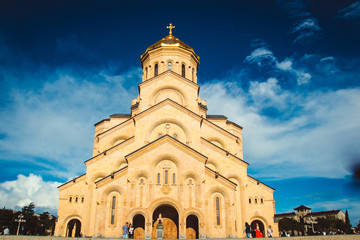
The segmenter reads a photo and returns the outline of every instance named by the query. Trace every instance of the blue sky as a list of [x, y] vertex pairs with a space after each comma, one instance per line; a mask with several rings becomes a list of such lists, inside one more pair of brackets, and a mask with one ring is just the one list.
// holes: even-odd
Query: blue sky
[[166, 27], [169, 23], [175, 24], [174, 35], [195, 49], [201, 60], [198, 75], [202, 98], [207, 100], [209, 114], [222, 114], [243, 127], [244, 149], [244, 160], [250, 163], [247, 173], [275, 188], [276, 209], [278, 213], [287, 212], [302, 204], [318, 211], [337, 209], [348, 210], [353, 225], [357, 224], [360, 218], [360, 45], [360, 2], [352, 0], [308, 1], [186, 1], [180, 2], [146, 1], [57, 1], [28, 1], [7, 0], [0, 2], [0, 77], [2, 93], [0, 97], [0, 206], [18, 208], [32, 201], [40, 208], [56, 212], [58, 194], [56, 186], [86, 171], [84, 161], [91, 157], [95, 123], [115, 113], [130, 113], [131, 99], [137, 96], [137, 84], [141, 81], [140, 56], [146, 48], [168, 34]]

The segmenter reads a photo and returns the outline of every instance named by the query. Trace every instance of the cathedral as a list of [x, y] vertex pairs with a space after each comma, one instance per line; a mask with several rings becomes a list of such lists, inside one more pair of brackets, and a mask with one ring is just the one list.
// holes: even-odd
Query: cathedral
[[249, 163], [243, 160], [243, 148], [242, 127], [221, 115], [207, 115], [207, 103], [199, 95], [200, 87], [197, 83], [197, 73], [200, 58], [191, 47], [172, 35], [173, 26], [169, 24], [169, 35], [147, 48], [140, 58], [143, 72], [142, 82], [138, 84], [139, 95], [131, 103], [130, 114], [115, 114], [95, 124], [93, 157], [85, 161], [86, 173], [59, 186], [59, 207], [55, 235], [62, 236], [70, 236], [122, 237], [122, 225], [128, 222], [134, 226], [134, 239], [147, 239], [156, 238], [156, 226], [160, 218], [164, 228], [164, 239], [222, 238], [245, 237], [244, 228], [245, 222], [258, 229], [265, 235], [266, 229], [271, 225], [276, 237], [278, 230], [274, 222], [275, 206], [273, 195], [274, 189], [247, 174]]

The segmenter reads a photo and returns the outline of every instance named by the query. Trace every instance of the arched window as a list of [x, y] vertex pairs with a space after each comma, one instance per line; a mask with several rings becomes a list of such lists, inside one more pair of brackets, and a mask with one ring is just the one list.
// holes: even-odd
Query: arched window
[[82, 204], [84, 201], [84, 197], [82, 197], [81, 200]]
[[185, 77], [185, 64], [182, 64], [182, 77], [186, 78]]
[[76, 197], [75, 200], [76, 204], [78, 201], [78, 197]]
[[112, 199], [111, 214], [111, 224], [114, 224], [115, 222], [115, 210], [116, 202], [116, 198], [114, 195]]
[[148, 68], [146, 66], [145, 71], [145, 80], [147, 80], [148, 76]]
[[168, 70], [172, 70], [172, 62], [168, 62]]
[[140, 183], [143, 184], [144, 183], [144, 179], [140, 179]]
[[192, 184], [192, 179], [189, 179], [189, 184]]
[[251, 198], [249, 198], [249, 204], [251, 204], [252, 200], [251, 202]]
[[157, 76], [158, 76], [158, 65], [156, 62], [154, 69], [154, 77]]
[[174, 134], [174, 138], [177, 139], [177, 134]]
[[261, 204], [265, 203], [264, 202], [263, 198], [261, 198]]
[[70, 197], [69, 200], [70, 204], [72, 201], [72, 197]]
[[220, 201], [219, 197], [216, 197], [215, 202], [216, 200], [216, 224], [219, 225], [220, 225], [221, 221], [220, 223]]
[[255, 200], [255, 204], [257, 204], [257, 198], [255, 198], [254, 202]]
[[173, 173], [173, 184], [175, 184], [176, 183], [175, 178], [175, 176], [176, 178], [175, 173]]
[[160, 132], [158, 135], [158, 138], [162, 137], [162, 134]]
[[160, 173], [158, 173], [157, 176], [157, 184], [160, 184]]
[[168, 170], [165, 170], [165, 184], [168, 184]]

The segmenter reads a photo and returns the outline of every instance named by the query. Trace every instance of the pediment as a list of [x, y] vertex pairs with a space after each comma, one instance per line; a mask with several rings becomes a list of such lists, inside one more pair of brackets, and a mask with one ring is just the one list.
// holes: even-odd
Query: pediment
[[[187, 155], [200, 161], [205, 164], [208, 158], [204, 155], [192, 148], [183, 143], [168, 135], [165, 135], [155, 140], [125, 156], [125, 158], [129, 163], [133, 161], [141, 156], [153, 151], [153, 158], [156, 158], [157, 155], [162, 155], [167, 154], [167, 150], [168, 148], [169, 152], [174, 152], [173, 150], [174, 148], [179, 150], [183, 153]], [[161, 149], [161, 151], [158, 150]]]

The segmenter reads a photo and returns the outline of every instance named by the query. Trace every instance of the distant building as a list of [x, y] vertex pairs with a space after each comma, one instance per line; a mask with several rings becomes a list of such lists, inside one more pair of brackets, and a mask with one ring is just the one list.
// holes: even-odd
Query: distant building
[[288, 218], [293, 219], [301, 223], [303, 220], [305, 231], [305, 232], [309, 232], [314, 231], [314, 224], [317, 224], [317, 219], [320, 218], [332, 217], [336, 219], [339, 219], [345, 222], [345, 213], [340, 210], [321, 211], [319, 212], [311, 212], [311, 208], [302, 205], [294, 209], [295, 211], [296, 212], [277, 214], [275, 214], [275, 222], [279, 222], [280, 220], [284, 218]]

